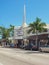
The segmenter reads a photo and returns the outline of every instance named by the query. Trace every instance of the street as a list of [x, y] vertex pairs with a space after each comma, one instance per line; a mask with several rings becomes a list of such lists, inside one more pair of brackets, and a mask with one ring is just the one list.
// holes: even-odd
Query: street
[[14, 48], [0, 48], [0, 65], [49, 65], [49, 53], [42, 53], [38, 51], [31, 51], [25, 50]]

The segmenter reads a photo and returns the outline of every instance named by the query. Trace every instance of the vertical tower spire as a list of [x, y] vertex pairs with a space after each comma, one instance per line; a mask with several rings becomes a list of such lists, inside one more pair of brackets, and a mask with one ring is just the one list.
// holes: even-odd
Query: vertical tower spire
[[23, 22], [26, 22], [26, 7], [24, 3], [24, 18]]
[[24, 10], [23, 21], [23, 27], [26, 27], [27, 26], [26, 21], [26, 7], [24, 3]]

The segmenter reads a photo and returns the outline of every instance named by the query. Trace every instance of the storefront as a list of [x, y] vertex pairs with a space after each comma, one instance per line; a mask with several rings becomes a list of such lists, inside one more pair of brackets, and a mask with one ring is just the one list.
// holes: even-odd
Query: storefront
[[37, 46], [39, 46], [41, 42], [42, 46], [44, 43], [48, 43], [49, 41], [49, 37], [48, 36], [49, 34], [41, 34], [39, 35], [34, 35], [30, 36], [27, 38], [29, 41], [29, 43], [34, 43], [32, 44], [36, 45], [36, 40], [37, 42]]

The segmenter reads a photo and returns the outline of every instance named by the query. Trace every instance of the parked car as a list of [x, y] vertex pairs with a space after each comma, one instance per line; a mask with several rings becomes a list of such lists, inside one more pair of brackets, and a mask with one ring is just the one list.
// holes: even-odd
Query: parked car
[[23, 47], [25, 48], [23, 49], [28, 50], [33, 50], [37, 51], [38, 49], [38, 47], [37, 46], [32, 44], [29, 44]]
[[33, 50], [37, 51], [38, 49], [39, 48], [35, 45], [33, 45], [32, 47], [32, 51]]
[[14, 48], [15, 46], [16, 45], [12, 43], [11, 42], [10, 47]]
[[42, 52], [49, 52], [49, 45], [45, 46], [43, 46], [39, 47], [39, 51]]
[[28, 44], [24, 46], [24, 49], [27, 50], [32, 50], [32, 47], [34, 47], [30, 44]]

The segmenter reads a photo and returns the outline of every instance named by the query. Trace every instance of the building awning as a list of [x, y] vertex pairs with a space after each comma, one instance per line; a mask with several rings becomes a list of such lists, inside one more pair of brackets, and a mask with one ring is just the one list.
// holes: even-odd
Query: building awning
[[36, 38], [41, 39], [48, 39], [48, 34], [43, 34], [39, 35], [33, 35], [28, 37], [28, 39], [30, 39], [35, 40]]
[[14, 39], [23, 39], [23, 36], [16, 36], [18, 37], [14, 37]]

